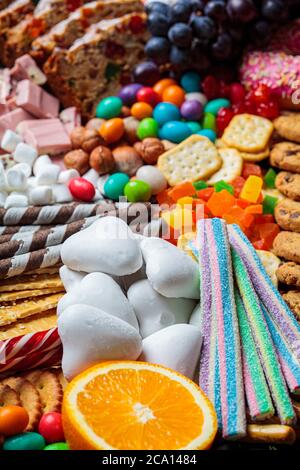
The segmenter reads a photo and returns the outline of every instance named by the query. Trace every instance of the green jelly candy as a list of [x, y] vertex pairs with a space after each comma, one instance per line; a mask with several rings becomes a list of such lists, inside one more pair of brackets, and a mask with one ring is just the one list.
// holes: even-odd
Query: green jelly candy
[[275, 208], [278, 202], [278, 198], [271, 196], [267, 195], [264, 197], [263, 204], [263, 213], [266, 214], [274, 214]]
[[130, 180], [129, 176], [124, 173], [115, 173], [108, 178], [104, 185], [104, 192], [106, 196], [110, 199], [117, 201], [118, 201], [120, 197], [124, 195], [124, 189], [127, 184]]
[[269, 188], [274, 189], [275, 187], [275, 181], [277, 174], [273, 168], [270, 168], [265, 175], [264, 178], [265, 185]]
[[200, 131], [201, 129], [202, 131], [202, 127], [199, 122], [193, 121], [190, 121], [186, 122], [186, 123], [190, 129], [193, 134], [194, 134]]
[[215, 192], [219, 192], [223, 190], [225, 190], [229, 192], [229, 193], [233, 195], [234, 193], [234, 187], [231, 185], [222, 180], [220, 181], [219, 181], [215, 184], [214, 185]]
[[59, 442], [51, 444], [50, 444], [43, 448], [45, 449], [42, 450], [62, 451], [66, 450], [70, 450], [68, 444], [65, 442]]
[[204, 181], [196, 181], [198, 182], [194, 182], [193, 185], [196, 191], [203, 190], [201, 189], [206, 189], [208, 186], [206, 182]]
[[209, 129], [214, 131], [215, 133], [216, 131], [216, 117], [211, 113], [205, 113], [203, 118], [202, 121], [202, 125], [203, 129]]
[[209, 113], [215, 115], [213, 116], [217, 116], [218, 113], [221, 108], [226, 108], [230, 107], [231, 104], [230, 101], [224, 98], [218, 98], [220, 99], [215, 99], [208, 102], [205, 107], [204, 110], [205, 113]]
[[3, 445], [3, 450], [40, 450], [44, 449], [45, 445], [46, 445], [45, 440], [42, 435], [34, 432], [28, 432], [22, 433], [17, 435], [6, 438]]
[[151, 196], [151, 188], [149, 184], [143, 181], [137, 180], [132, 180], [125, 186], [124, 193], [127, 198], [129, 202], [145, 202], [149, 200]]
[[159, 127], [157, 121], [156, 121], [152, 118], [144, 118], [140, 123], [137, 130], [137, 135], [140, 140], [142, 140], [148, 137], [156, 137], [158, 134]]
[[96, 108], [96, 117], [98, 118], [109, 119], [116, 117], [120, 115], [123, 104], [121, 99], [119, 97], [111, 96], [100, 101]]

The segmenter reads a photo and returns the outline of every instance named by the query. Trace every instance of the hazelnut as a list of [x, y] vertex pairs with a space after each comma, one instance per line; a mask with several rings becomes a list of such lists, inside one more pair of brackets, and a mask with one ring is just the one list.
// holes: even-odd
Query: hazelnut
[[81, 146], [84, 151], [90, 153], [95, 148], [100, 145], [103, 144], [103, 140], [98, 132], [94, 130], [85, 129], [85, 131], [83, 135], [83, 140]]
[[99, 130], [101, 126], [105, 121], [104, 119], [98, 118], [94, 118], [90, 120], [89, 120], [86, 125], [86, 129], [91, 130], [99, 131]]
[[81, 148], [82, 143], [83, 139], [83, 136], [85, 132], [85, 128], [81, 126], [77, 127], [75, 127], [72, 131], [70, 135], [70, 137], [72, 144], [73, 149], [77, 149]]
[[88, 171], [90, 167], [89, 166], [89, 157], [88, 153], [87, 153], [81, 149], [76, 149], [78, 150], [73, 150], [67, 153], [64, 157], [64, 163], [67, 169], [75, 169], [82, 175]]
[[123, 121], [125, 129], [125, 135], [128, 141], [132, 144], [138, 141], [137, 132], [138, 127], [140, 123], [137, 119], [131, 116], [123, 119]]
[[134, 176], [137, 170], [142, 166], [143, 166], [143, 162], [137, 151], [133, 147], [127, 146], [121, 146], [113, 149], [113, 158], [114, 156], [117, 171], [125, 173], [130, 176]]
[[102, 145], [97, 147], [92, 151], [89, 161], [91, 167], [95, 170], [101, 175], [103, 175], [110, 172], [114, 169], [115, 163], [113, 156], [113, 155], [110, 149]]
[[145, 163], [149, 164], [150, 165], [155, 165], [157, 162], [159, 156], [165, 152], [165, 148], [161, 141], [159, 139], [155, 138], [150, 138], [150, 137], [145, 139], [141, 142], [135, 144], [135, 148], [140, 154]]

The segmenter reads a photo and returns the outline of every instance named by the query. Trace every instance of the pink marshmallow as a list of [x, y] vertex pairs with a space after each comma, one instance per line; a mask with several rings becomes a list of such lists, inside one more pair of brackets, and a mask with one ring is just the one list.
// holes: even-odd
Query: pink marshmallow
[[15, 101], [17, 106], [21, 107], [35, 116], [41, 118], [54, 118], [58, 116], [59, 110], [59, 102], [57, 98], [44, 91], [43, 89], [29, 80], [21, 80], [17, 85]]
[[1, 116], [0, 117], [0, 138], [1, 140], [6, 130], [10, 130], [15, 131], [19, 123], [25, 120], [31, 119], [32, 121], [33, 117], [33, 116], [24, 110], [20, 108], [18, 108]]
[[28, 54], [26, 54], [16, 59], [14, 67], [10, 71], [11, 76], [14, 80], [19, 81], [26, 79], [30, 80], [37, 85], [42, 85], [46, 83], [46, 77], [37, 65], [33, 58]]
[[36, 148], [39, 154], [45, 154], [56, 155], [60, 153], [66, 152], [71, 149], [71, 141], [63, 125], [59, 119], [41, 119], [43, 120], [28, 121], [22, 122], [18, 129], [26, 143]]
[[76, 107], [71, 107], [64, 109], [60, 114], [60, 118], [68, 134], [70, 135], [74, 128], [77, 127], [81, 126], [81, 116]]

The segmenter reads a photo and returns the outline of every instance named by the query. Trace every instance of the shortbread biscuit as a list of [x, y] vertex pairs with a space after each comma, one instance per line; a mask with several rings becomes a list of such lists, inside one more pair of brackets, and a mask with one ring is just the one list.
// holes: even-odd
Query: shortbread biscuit
[[227, 128], [226, 128], [222, 138], [223, 142], [229, 147], [233, 147], [242, 152], [253, 153], [261, 152], [265, 150], [269, 142], [274, 128], [272, 122], [267, 119], [258, 116], [246, 114], [235, 115], [231, 121]]
[[285, 196], [296, 201], [300, 201], [300, 174], [291, 173], [282, 171], [277, 175], [275, 183], [277, 189], [281, 191]]
[[32, 274], [29, 276], [24, 275], [15, 277], [13, 279], [5, 280], [0, 281], [0, 292], [22, 291], [27, 290], [45, 289], [62, 287], [63, 285], [58, 274], [54, 273], [55, 274]]
[[293, 261], [300, 264], [300, 233], [291, 232], [287, 231], [281, 231], [276, 237], [273, 244], [273, 253], [279, 257], [285, 259], [289, 261]]
[[283, 230], [295, 232], [300, 232], [300, 202], [294, 201], [290, 199], [286, 198], [277, 204], [274, 215], [277, 223]]
[[241, 175], [242, 172], [243, 162], [240, 152], [235, 149], [231, 148], [219, 148], [219, 154], [222, 160], [222, 165], [220, 169], [215, 173], [207, 180], [207, 184], [212, 185], [220, 181], [224, 181], [229, 183], [233, 181], [236, 177]]
[[277, 132], [282, 138], [295, 142], [300, 143], [300, 113], [292, 113], [294, 114], [277, 117], [274, 122], [274, 126]]
[[300, 265], [294, 262], [285, 262], [287, 263], [282, 263], [278, 268], [276, 273], [277, 275], [278, 281], [284, 284], [292, 286], [299, 287], [300, 289]]
[[0, 407], [6, 406], [8, 405], [21, 406], [21, 402], [19, 393], [18, 393], [12, 388], [8, 385], [2, 384], [0, 382]]
[[55, 373], [48, 371], [43, 371], [34, 382], [34, 386], [35, 385], [40, 395], [43, 409], [43, 413], [52, 412], [60, 412], [62, 403], [63, 395], [63, 391], [62, 386], [59, 379]]
[[278, 286], [277, 275], [276, 277], [276, 272], [280, 264], [280, 260], [277, 256], [272, 253], [268, 251], [261, 250], [257, 250], [257, 253], [262, 262], [263, 265], [267, 273], [276, 287]]
[[174, 186], [184, 181], [196, 181], [209, 178], [214, 173], [221, 167], [222, 163], [221, 159], [215, 146], [209, 139], [197, 135], [193, 135], [175, 147], [161, 155], [158, 160], [158, 167], [167, 180], [170, 186]]
[[290, 142], [282, 142], [275, 145], [272, 150], [270, 156], [270, 162], [272, 166], [291, 172], [300, 173], [300, 145]]
[[298, 290], [292, 290], [287, 293], [283, 294], [283, 298], [299, 321], [300, 319], [300, 291]]
[[65, 288], [61, 287], [54, 288], [44, 289], [29, 290], [19, 291], [15, 291], [0, 293], [0, 305], [2, 301], [3, 302], [12, 302], [17, 300], [21, 300], [30, 299], [34, 297], [38, 297], [40, 296], [63, 292]]

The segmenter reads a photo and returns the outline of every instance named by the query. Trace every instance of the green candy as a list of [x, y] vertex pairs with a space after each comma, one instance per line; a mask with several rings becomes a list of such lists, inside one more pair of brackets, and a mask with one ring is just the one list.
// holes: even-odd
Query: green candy
[[148, 137], [157, 137], [159, 128], [157, 121], [156, 121], [152, 118], [144, 118], [140, 123], [137, 130], [137, 135], [140, 140], [142, 140]]
[[214, 114], [210, 113], [205, 113], [202, 120], [202, 125], [203, 129], [209, 129], [214, 131], [215, 133], [216, 131], [216, 118]]
[[200, 131], [201, 129], [202, 131], [202, 127], [199, 122], [193, 121], [190, 121], [186, 122], [186, 123], [190, 129], [193, 134], [194, 134]]
[[3, 445], [3, 450], [40, 450], [44, 449], [45, 445], [45, 440], [42, 435], [34, 432], [26, 432], [28, 433], [23, 433], [13, 436], [6, 438]]
[[151, 196], [151, 188], [149, 184], [143, 181], [137, 180], [133, 180], [126, 184], [124, 191], [124, 194], [127, 198], [129, 202], [145, 202], [149, 200]]
[[115, 173], [108, 178], [104, 185], [104, 192], [106, 196], [110, 199], [117, 201], [118, 201], [120, 197], [124, 195], [124, 189], [130, 179], [129, 176], [124, 173]]
[[120, 115], [123, 104], [121, 99], [119, 97], [111, 96], [100, 101], [96, 108], [96, 117], [99, 118], [106, 119], [110, 119], [116, 117]]
[[196, 191], [201, 191], [199, 190], [206, 189], [208, 187], [207, 183], [204, 181], [198, 181], [193, 183], [192, 183]]
[[231, 185], [222, 180], [221, 180], [214, 184], [214, 186], [215, 192], [219, 192], [223, 190], [225, 190], [229, 192], [229, 193], [233, 195], [234, 193], [234, 187]]
[[230, 101], [224, 98], [218, 98], [220, 99], [215, 99], [208, 102], [205, 107], [204, 110], [205, 113], [209, 113], [215, 115], [213, 116], [217, 116], [218, 113], [221, 108], [226, 108], [230, 107], [231, 104]]
[[275, 187], [275, 182], [277, 174], [273, 168], [270, 168], [265, 175], [264, 178], [265, 185], [269, 188], [274, 189]]
[[267, 195], [264, 197], [263, 204], [263, 213], [266, 214], [270, 214], [274, 215], [275, 208], [278, 203], [278, 198], [271, 196]]
[[59, 451], [70, 450], [68, 444], [65, 442], [59, 442], [51, 444], [50, 444], [45, 447], [44, 448], [43, 450], [55, 451]]

